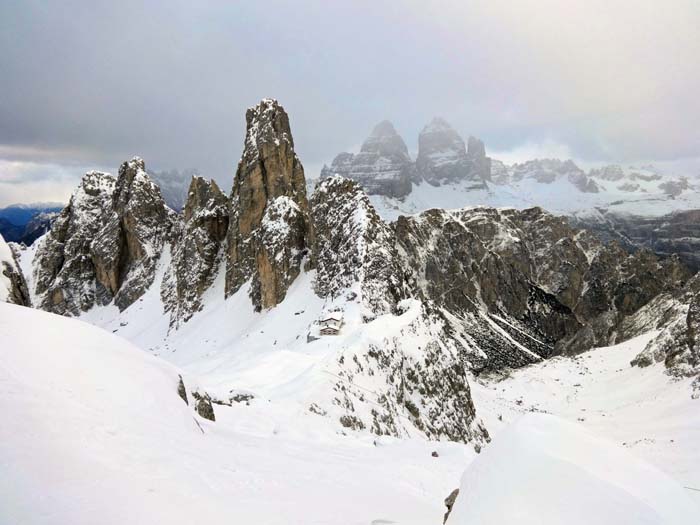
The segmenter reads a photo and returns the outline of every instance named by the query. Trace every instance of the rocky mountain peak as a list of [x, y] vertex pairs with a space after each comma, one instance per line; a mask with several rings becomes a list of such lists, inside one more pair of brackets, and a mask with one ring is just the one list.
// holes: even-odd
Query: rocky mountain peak
[[411, 192], [411, 182], [416, 179], [414, 166], [405, 143], [390, 121], [385, 120], [376, 125], [368, 138], [364, 141], [359, 154], [341, 153], [336, 156], [330, 168], [325, 166], [321, 173], [321, 179], [337, 175], [354, 180], [361, 184], [367, 193], [399, 198], [403, 197]]
[[416, 161], [416, 167], [418, 176], [430, 184], [437, 186], [447, 183], [466, 181], [472, 182], [475, 188], [484, 188], [484, 181], [490, 179], [490, 160], [486, 157], [484, 144], [473, 137], [469, 137], [468, 148], [458, 133], [444, 119], [437, 117], [424, 127], [419, 136], [419, 152]]
[[285, 297], [287, 288], [298, 274], [312, 235], [303, 166], [295, 153], [287, 112], [273, 99], [265, 99], [246, 113], [246, 136], [243, 153], [234, 179], [231, 200], [226, 288], [227, 296], [233, 293], [252, 277], [250, 293], [256, 308], [268, 308], [276, 305]]
[[124, 309], [138, 299], [152, 283], [155, 273], [155, 267], [171, 224], [171, 218], [158, 188], [146, 174], [143, 160], [136, 157], [120, 166], [118, 179], [106, 173], [91, 171], [86, 174], [37, 252], [34, 269], [37, 294], [43, 309], [63, 314], [76, 315], [98, 304], [106, 304], [113, 299], [119, 309]]
[[262, 100], [258, 105], [248, 108], [246, 112], [246, 135], [242, 159], [248, 163], [256, 161], [261, 153], [266, 150], [265, 146], [270, 145], [293, 151], [294, 145], [287, 113], [276, 99], [267, 98]]
[[384, 120], [375, 126], [370, 135], [362, 144], [361, 151], [367, 153], [374, 153], [389, 158], [396, 157], [397, 160], [403, 159], [410, 162], [407, 146], [390, 121]]
[[184, 208], [181, 230], [174, 243], [172, 263], [168, 269], [161, 288], [161, 295], [166, 311], [171, 313], [171, 327], [186, 321], [203, 306], [201, 300], [203, 293], [212, 285], [223, 259], [229, 220], [229, 200], [213, 180], [209, 181], [199, 176], [194, 176], [191, 181], [187, 199]]

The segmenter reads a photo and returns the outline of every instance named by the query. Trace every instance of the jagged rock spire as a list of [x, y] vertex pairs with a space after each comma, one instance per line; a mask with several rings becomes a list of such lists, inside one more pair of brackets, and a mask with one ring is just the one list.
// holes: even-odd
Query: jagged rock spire
[[171, 219], [158, 188], [146, 174], [143, 160], [137, 157], [121, 165], [117, 179], [106, 173], [92, 171], [87, 173], [37, 252], [35, 263], [36, 290], [41, 308], [61, 314], [77, 315], [97, 304], [103, 305], [113, 301], [122, 311], [138, 299], [152, 283], [155, 275], [155, 267], [171, 224]]
[[490, 180], [490, 160], [486, 156], [484, 143], [473, 137], [469, 137], [467, 146], [462, 138], [447, 121], [439, 117], [435, 117], [431, 122], [424, 127], [419, 136], [419, 150], [416, 162], [416, 167], [418, 175], [427, 182], [437, 186], [442, 184], [466, 181], [471, 182], [476, 187], [484, 187], [484, 181]]
[[176, 326], [181, 322], [185, 322], [202, 307], [202, 295], [212, 284], [219, 268], [224, 251], [229, 219], [229, 200], [213, 180], [208, 181], [198, 176], [193, 176], [190, 185], [183, 213], [181, 233], [173, 246], [173, 260], [164, 279], [161, 290], [161, 296], [166, 309], [171, 315], [171, 326]]
[[231, 295], [251, 278], [251, 298], [257, 308], [269, 308], [282, 301], [289, 286], [300, 272], [301, 264], [310, 244], [311, 232], [303, 166], [296, 155], [288, 117], [283, 107], [274, 99], [264, 99], [256, 106], [248, 109], [246, 116], [246, 135], [243, 153], [234, 179], [231, 202], [226, 283], [226, 294]]

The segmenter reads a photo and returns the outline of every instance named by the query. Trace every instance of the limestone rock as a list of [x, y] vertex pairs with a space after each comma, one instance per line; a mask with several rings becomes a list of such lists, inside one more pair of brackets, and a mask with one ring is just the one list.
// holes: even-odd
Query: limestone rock
[[424, 127], [419, 136], [419, 148], [416, 163], [416, 169], [419, 176], [429, 183], [435, 186], [448, 183], [463, 182], [470, 182], [476, 188], [485, 188], [484, 181], [489, 180], [491, 167], [490, 160], [486, 156], [483, 143], [477, 139], [469, 137], [469, 150], [460, 136], [444, 119], [434, 118], [429, 124]]
[[558, 180], [565, 178], [581, 192], [592, 193], [599, 193], [599, 186], [582, 170], [571, 160], [564, 161], [557, 159], [536, 159], [511, 166], [511, 180], [515, 181], [519, 181], [530, 178], [539, 183], [551, 184]]
[[409, 155], [406, 145], [389, 121], [381, 121], [373, 130], [370, 136], [365, 140], [358, 154], [344, 153], [337, 155], [330, 167], [324, 167], [321, 173], [322, 179], [337, 175], [357, 181], [369, 195], [381, 195], [400, 198], [411, 192], [412, 180], [416, 180], [415, 167]]
[[7, 302], [23, 306], [31, 306], [31, 300], [25, 279], [17, 260], [17, 253], [13, 250], [13, 246], [5, 242], [4, 238], [0, 234], [0, 302]]
[[161, 295], [166, 309], [171, 315], [171, 327], [186, 321], [194, 314], [202, 308], [202, 295], [212, 284], [218, 272], [224, 257], [229, 218], [229, 201], [214, 181], [207, 181], [201, 177], [195, 176], [191, 181], [179, 234], [174, 235], [173, 259], [162, 284]]
[[35, 287], [39, 308], [63, 315], [76, 315], [96, 305], [106, 305], [113, 299], [114, 287], [104, 287], [103, 280], [98, 279], [95, 261], [96, 250], [95, 241], [105, 224], [107, 215], [111, 213], [113, 206], [112, 196], [116, 182], [113, 176], [102, 172], [92, 171], [85, 174], [67, 206], [63, 209], [50, 232], [45, 236], [37, 250], [33, 268]]
[[362, 303], [364, 321], [370, 320], [379, 315], [395, 312], [397, 303], [407, 296], [403, 279], [403, 273], [394, 244], [393, 232], [379, 217], [358, 183], [338, 176], [334, 176], [321, 181], [313, 194], [311, 203], [315, 237], [313, 256], [316, 273], [314, 285], [317, 294], [322, 297], [335, 298], [352, 290], [358, 302]]
[[299, 273], [313, 237], [309, 219], [309, 209], [303, 168], [295, 152], [287, 114], [276, 100], [265, 99], [255, 107], [249, 108], [246, 114], [247, 131], [243, 154], [238, 166], [232, 190], [227, 255], [226, 295], [234, 294], [246, 281], [251, 280], [250, 296], [256, 308], [271, 308], [283, 300], [289, 287]]
[[96, 305], [104, 305], [112, 301], [122, 310], [138, 299], [152, 283], [155, 275], [155, 268], [173, 220], [156, 185], [148, 178], [142, 159], [136, 158], [121, 165], [116, 181], [110, 174], [92, 171], [86, 174], [71, 199], [38, 249], [34, 262], [36, 292], [42, 309], [65, 315], [76, 315]]

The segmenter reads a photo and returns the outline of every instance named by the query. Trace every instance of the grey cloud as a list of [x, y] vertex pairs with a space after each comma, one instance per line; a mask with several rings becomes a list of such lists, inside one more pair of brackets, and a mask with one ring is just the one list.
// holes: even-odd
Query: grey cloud
[[88, 1], [47, 2], [28, 0], [0, 4], [0, 69], [3, 78], [0, 105], [0, 157], [33, 162], [117, 167], [121, 160], [140, 154], [152, 169], [195, 167], [228, 187], [242, 148], [245, 109], [267, 95], [277, 97], [289, 111], [298, 151], [305, 165], [316, 167], [361, 141], [376, 122], [389, 117], [413, 150], [420, 129], [433, 115], [444, 115], [461, 133], [482, 136], [489, 149], [503, 151], [546, 141], [567, 145], [574, 157], [589, 160], [673, 159], [698, 155], [700, 107], [696, 100], [700, 87], [699, 3], [681, 0], [669, 4], [649, 1], [575, 1], [403, 2], [373, 1], [342, 2]]

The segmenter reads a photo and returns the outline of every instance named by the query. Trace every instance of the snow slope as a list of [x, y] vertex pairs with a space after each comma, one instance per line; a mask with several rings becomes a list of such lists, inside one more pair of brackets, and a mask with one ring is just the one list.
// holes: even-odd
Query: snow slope
[[[295, 429], [276, 426], [264, 406], [272, 403], [261, 399], [228, 407], [216, 405], [216, 424], [200, 418], [177, 396], [178, 370], [122, 339], [83, 322], [13, 305], [0, 304], [0, 406], [5, 422], [0, 428], [0, 523], [44, 524], [177, 523], [297, 524], [439, 523], [444, 510], [441, 500], [457, 482], [461, 471], [474, 452], [464, 445], [341, 435], [322, 418], [311, 415], [297, 422]], [[197, 381], [189, 375], [183, 375], [187, 386]], [[440, 458], [431, 457], [431, 450], [439, 450]]]
[[633, 192], [621, 190], [619, 183], [603, 180], [595, 180], [600, 189], [599, 193], [583, 193], [564, 177], [549, 183], [541, 183], [531, 177], [501, 185], [487, 182], [486, 189], [476, 189], [467, 182], [433, 186], [427, 183], [414, 184], [411, 192], [401, 200], [373, 194], [370, 199], [379, 214], [386, 220], [393, 221], [400, 215], [411, 215], [433, 208], [454, 209], [472, 206], [509, 207], [519, 209], [539, 206], [555, 214], [587, 216], [596, 213], [596, 208], [604, 208], [615, 213], [645, 216], [660, 216], [674, 211], [700, 208], [700, 191], [693, 187], [672, 198], [658, 187], [660, 180], [651, 181], [637, 180], [638, 190]]
[[[477, 409], [496, 443], [501, 432], [524, 414], [537, 413], [553, 414], [567, 421], [578, 424], [594, 435], [616, 444], [674, 478], [682, 486], [700, 489], [700, 408], [698, 400], [692, 399], [691, 379], [676, 380], [666, 375], [662, 365], [639, 368], [630, 366], [630, 362], [657, 333], [651, 332], [615, 346], [595, 349], [573, 358], [559, 357], [518, 370], [506, 375], [471, 380], [472, 392]], [[685, 489], [688, 496], [700, 505], [700, 491]]]
[[508, 427], [467, 469], [461, 481], [460, 492], [448, 521], [448, 525], [497, 525], [508, 523], [547, 525], [577, 524], [618, 525], [622, 523], [679, 525], [697, 523], [697, 508], [680, 486], [667, 475], [635, 457], [623, 448], [585, 431], [581, 426], [550, 415], [528, 414], [521, 417]]
[[[0, 408], [7, 423], [0, 427], [0, 523], [196, 523], [413, 524], [441, 523], [444, 499], [459, 483], [460, 476], [476, 456], [471, 446], [412, 438], [379, 438], [364, 432], [340, 432], [330, 419], [307, 412], [305, 402], [325, 375], [319, 364], [351, 341], [342, 338], [296, 346], [284, 337], [287, 319], [304, 317], [292, 315], [307, 298], [304, 276], [290, 292], [288, 306], [253, 315], [238, 296], [214, 306], [224, 313], [193, 318], [192, 330], [151, 350], [184, 366], [185, 373], [116, 336], [80, 321], [0, 303]], [[484, 418], [494, 440], [481, 451], [490, 477], [497, 471], [500, 485], [511, 475], [527, 484], [581, 483], [581, 462], [593, 469], [603, 456], [591, 459], [588, 450], [601, 439], [615, 443], [615, 464], [628, 484], [633, 480], [623, 472], [643, 472], [638, 484], [627, 485], [614, 504], [628, 506], [652, 489], [657, 511], [676, 509], [679, 520], [698, 515], [698, 494], [681, 486], [700, 487], [700, 412], [690, 394], [688, 380], [673, 382], [660, 367], [632, 368], [628, 364], [653, 333], [614, 347], [598, 349], [574, 358], [558, 358], [513, 372], [509, 377], [481, 377], [470, 381], [479, 417]], [[537, 462], [536, 472], [528, 462], [552, 451], [524, 439], [532, 432], [516, 423], [523, 413], [548, 412], [587, 429], [581, 445], [565, 450], [571, 464]], [[250, 402], [215, 406], [216, 424], [202, 419], [176, 395], [179, 373], [187, 386], [228, 389], [231, 384], [256, 393]], [[115, 317], [116, 329], [136, 339], [150, 336], [145, 326], [155, 319], [146, 296], [121, 326]], [[586, 490], [606, 491], [621, 482], [599, 471], [597, 481], [586, 482]], [[508, 493], [488, 483], [482, 489], [493, 488], [484, 498], [506, 506]], [[518, 447], [533, 447], [520, 461], [500, 452], [513, 447], [513, 438]], [[542, 443], [569, 438], [566, 428], [547, 430]], [[217, 323], [231, 320], [215, 334], [206, 333]], [[361, 334], [350, 329], [347, 337], [362, 343]], [[628, 509], [629, 516], [641, 517], [642, 508]], [[630, 460], [625, 450], [653, 467]], [[230, 329], [232, 341], [220, 340]]]

